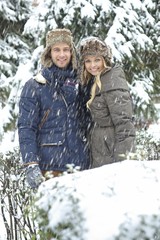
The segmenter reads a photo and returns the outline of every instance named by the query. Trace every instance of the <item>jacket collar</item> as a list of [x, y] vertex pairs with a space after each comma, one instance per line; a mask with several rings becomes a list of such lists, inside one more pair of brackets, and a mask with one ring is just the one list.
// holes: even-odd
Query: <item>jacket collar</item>
[[62, 69], [53, 64], [51, 67], [47, 68], [42, 68], [41, 70], [41, 74], [47, 81], [47, 82], [51, 83], [57, 81], [63, 82], [68, 78], [76, 79], [76, 71], [70, 66], [72, 65], [67, 66], [69, 67], [65, 69]]

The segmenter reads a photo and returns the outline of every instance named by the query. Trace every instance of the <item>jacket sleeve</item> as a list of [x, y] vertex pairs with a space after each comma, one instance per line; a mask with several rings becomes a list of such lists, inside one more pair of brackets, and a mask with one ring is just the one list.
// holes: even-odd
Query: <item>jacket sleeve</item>
[[117, 161], [121, 160], [126, 159], [126, 154], [134, 149], [134, 145], [135, 131], [134, 125], [132, 121], [132, 102], [130, 96], [129, 91], [120, 89], [115, 89], [117, 90], [108, 91], [105, 95], [106, 100], [109, 110], [111, 117], [112, 122], [115, 130], [115, 137], [114, 156], [114, 160]]
[[32, 85], [34, 85], [34, 80], [29, 80], [24, 86], [20, 97], [19, 106], [18, 128], [19, 141], [20, 149], [22, 155], [22, 159], [24, 163], [34, 162], [38, 162], [39, 160], [38, 156], [37, 139], [37, 134], [39, 119], [39, 108], [40, 110], [37, 94], [36, 88]]

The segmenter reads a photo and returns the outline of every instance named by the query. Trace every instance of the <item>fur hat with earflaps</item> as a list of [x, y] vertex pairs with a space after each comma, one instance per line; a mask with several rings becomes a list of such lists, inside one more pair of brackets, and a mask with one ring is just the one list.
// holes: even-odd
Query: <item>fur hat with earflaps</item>
[[41, 58], [41, 64], [45, 67], [51, 67], [53, 63], [51, 57], [51, 48], [54, 44], [62, 42], [67, 44], [71, 47], [72, 59], [72, 65], [73, 69], [77, 69], [77, 63], [75, 47], [73, 40], [72, 34], [70, 30], [68, 29], [62, 28], [64, 29], [55, 29], [51, 31], [48, 32], [46, 36], [46, 47], [43, 52]]
[[78, 48], [78, 52], [80, 60], [80, 79], [82, 83], [86, 82], [84, 74], [84, 60], [85, 56], [89, 55], [96, 56], [101, 56], [104, 58], [105, 64], [110, 70], [112, 63], [111, 61], [112, 57], [112, 51], [110, 47], [103, 41], [96, 37], [92, 36], [82, 39], [81, 41]]

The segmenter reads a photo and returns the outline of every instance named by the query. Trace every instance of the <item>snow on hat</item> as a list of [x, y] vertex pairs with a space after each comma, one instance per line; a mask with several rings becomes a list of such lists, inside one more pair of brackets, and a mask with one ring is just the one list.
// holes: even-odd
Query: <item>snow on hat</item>
[[106, 66], [107, 66], [109, 70], [112, 64], [111, 62], [112, 56], [112, 51], [110, 47], [103, 41], [96, 37], [92, 36], [82, 39], [81, 41], [78, 48], [78, 52], [80, 60], [80, 70], [79, 68], [80, 74], [80, 79], [82, 83], [85, 82], [86, 82], [86, 80], [84, 76], [85, 75], [84, 72], [85, 71], [84, 66], [84, 60], [85, 56], [89, 55], [96, 56], [102, 56], [104, 59]]
[[72, 35], [71, 31], [68, 29], [62, 28], [64, 29], [55, 29], [51, 31], [48, 32], [46, 36], [46, 47], [43, 52], [41, 58], [41, 62], [44, 67], [50, 67], [53, 63], [51, 57], [51, 46], [55, 45], [54, 44], [62, 42], [67, 44], [71, 47], [72, 59], [72, 63], [73, 69], [76, 69], [77, 67], [76, 53]]

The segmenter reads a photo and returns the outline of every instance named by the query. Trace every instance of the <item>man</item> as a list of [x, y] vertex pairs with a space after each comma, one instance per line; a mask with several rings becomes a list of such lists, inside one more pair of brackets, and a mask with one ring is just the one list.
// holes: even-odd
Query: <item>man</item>
[[66, 171], [69, 164], [80, 168], [80, 170], [88, 169], [89, 165], [89, 155], [83, 139], [80, 129], [78, 110], [78, 98], [77, 67], [75, 48], [70, 30], [66, 29], [56, 29], [49, 32], [46, 37], [46, 47], [41, 57], [42, 70], [34, 77], [26, 82], [21, 94], [19, 108], [18, 128], [20, 148], [24, 165], [26, 168], [26, 174], [27, 180], [31, 188], [37, 188], [44, 179], [45, 173], [48, 172], [55, 176], [57, 176], [63, 172]]

